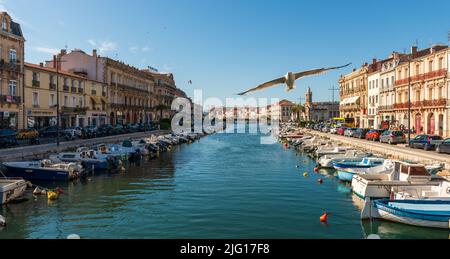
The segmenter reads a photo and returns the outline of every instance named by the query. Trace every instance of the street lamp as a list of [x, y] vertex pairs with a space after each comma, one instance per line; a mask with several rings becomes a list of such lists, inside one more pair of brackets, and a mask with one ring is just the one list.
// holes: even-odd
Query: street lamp
[[59, 90], [59, 67], [62, 62], [66, 62], [65, 61], [61, 61], [61, 57], [58, 55], [57, 55], [55, 60], [54, 58], [54, 62], [56, 62], [56, 83], [57, 101], [57, 147], [61, 146], [60, 145], [60, 115]]

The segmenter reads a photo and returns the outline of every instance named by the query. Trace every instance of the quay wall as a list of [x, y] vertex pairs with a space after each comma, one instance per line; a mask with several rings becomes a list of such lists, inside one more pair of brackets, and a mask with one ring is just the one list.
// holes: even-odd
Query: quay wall
[[418, 149], [412, 149], [404, 145], [391, 145], [352, 138], [344, 137], [339, 135], [335, 135], [313, 131], [307, 131], [309, 134], [329, 139], [332, 141], [339, 142], [346, 146], [351, 146], [363, 150], [384, 156], [391, 159], [410, 161], [421, 164], [430, 165], [441, 163], [445, 164], [445, 168], [450, 171], [450, 155], [446, 154], [439, 154], [433, 151], [426, 151]]
[[169, 131], [159, 130], [158, 131], [154, 131], [134, 133], [122, 135], [118, 135], [98, 138], [88, 139], [83, 139], [72, 141], [65, 142], [61, 142], [59, 147], [57, 147], [56, 143], [46, 144], [31, 146], [26, 146], [0, 150], [0, 163], [4, 162], [25, 160], [46, 158], [49, 154], [67, 151], [70, 149], [74, 149], [85, 146], [91, 146], [108, 143], [120, 143], [128, 139], [133, 138], [139, 138], [150, 137], [152, 134], [157, 136], [167, 134], [169, 133]]

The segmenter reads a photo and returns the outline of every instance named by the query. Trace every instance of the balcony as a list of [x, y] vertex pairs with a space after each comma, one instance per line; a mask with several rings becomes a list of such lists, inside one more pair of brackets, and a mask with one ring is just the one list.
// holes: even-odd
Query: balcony
[[0, 69], [7, 70], [15, 72], [20, 72], [21, 70], [20, 62], [18, 59], [15, 64], [13, 61], [12, 63], [4, 62], [6, 61], [2, 59], [1, 61], [0, 59]]
[[64, 106], [62, 107], [61, 108], [61, 112], [67, 114], [75, 114], [82, 115], [86, 114], [86, 113], [88, 109], [87, 107], [79, 108], [81, 107], [70, 107]]
[[40, 105], [38, 104], [33, 104], [32, 107], [35, 108], [40, 108]]
[[107, 93], [106, 92], [102, 92], [102, 96], [105, 97], [107, 97]]
[[76, 93], [77, 92], [77, 88], [75, 87], [71, 87], [71, 93]]
[[357, 104], [353, 104], [349, 105], [344, 105], [340, 106], [340, 110], [345, 111], [355, 110], [359, 110], [361, 109], [361, 105]]
[[384, 106], [379, 106], [379, 111], [387, 111], [392, 110], [394, 109], [394, 105], [382, 105]]
[[56, 84], [52, 83], [49, 84], [49, 89], [52, 90], [56, 90]]
[[35, 87], [40, 87], [40, 81], [34, 80], [32, 80], [32, 86]]
[[5, 104], [20, 104], [21, 102], [21, 97], [19, 96], [14, 96], [0, 95], [0, 103]]
[[84, 89], [82, 88], [78, 88], [78, 93], [83, 94], [84, 93]]
[[97, 93], [97, 91], [95, 90], [91, 90], [91, 94], [94, 95], [98, 94]]
[[69, 90], [69, 86], [68, 85], [64, 85], [63, 87], [63, 91], [64, 91], [68, 92]]
[[[428, 80], [440, 77], [443, 77], [447, 75], [447, 69], [442, 69], [438, 70], [423, 74], [420, 74], [416, 76], [411, 77], [411, 83]], [[406, 79], [397, 80], [395, 83], [396, 86], [405, 85], [405, 84], [409, 84], [409, 78], [404, 78]]]
[[[428, 100], [411, 102], [411, 109], [433, 108], [435, 107], [437, 108], [441, 107], [445, 107], [447, 104], [447, 100], [445, 99], [439, 99], [435, 100]], [[408, 109], [408, 103], [398, 103], [394, 105], [394, 108], [398, 110], [404, 109]]]

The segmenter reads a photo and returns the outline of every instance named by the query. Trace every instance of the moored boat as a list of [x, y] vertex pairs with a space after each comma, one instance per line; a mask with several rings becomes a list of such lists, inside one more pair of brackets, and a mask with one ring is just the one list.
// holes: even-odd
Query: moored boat
[[339, 180], [344, 181], [351, 182], [353, 178], [354, 175], [358, 173], [363, 173], [363, 171], [355, 171], [355, 169], [366, 169], [378, 166], [383, 165], [385, 159], [383, 158], [371, 157], [367, 157], [362, 159], [362, 161], [356, 162], [334, 162], [333, 164], [336, 171], [337, 171]]
[[375, 206], [378, 210], [381, 219], [411, 225], [423, 227], [450, 229], [450, 200], [396, 200], [392, 201], [385, 199], [375, 201]]
[[0, 205], [6, 204], [17, 199], [18, 199], [22, 198], [27, 188], [28, 184], [24, 179], [20, 178], [0, 178]]
[[43, 160], [39, 161], [8, 162], [2, 163], [6, 169], [4, 173], [6, 177], [21, 178], [31, 181], [33, 180], [50, 181], [67, 181], [72, 180], [78, 178], [84, 174], [84, 169], [80, 164], [74, 163], [54, 163], [49, 160]]

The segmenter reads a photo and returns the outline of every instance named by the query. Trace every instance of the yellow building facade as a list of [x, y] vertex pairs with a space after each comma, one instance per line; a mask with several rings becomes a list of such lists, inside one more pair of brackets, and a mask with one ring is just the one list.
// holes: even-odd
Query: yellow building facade
[[102, 95], [106, 90], [105, 85], [101, 82], [90, 80], [86, 78], [70, 72], [57, 70], [56, 67], [46, 67], [42, 64], [35, 64], [25, 63], [25, 93], [24, 104], [26, 117], [27, 127], [40, 129], [57, 124], [57, 108], [59, 103], [60, 113], [60, 125], [65, 128], [80, 126], [80, 127], [91, 126], [99, 126], [107, 123], [106, 119], [108, 107], [108, 100]]
[[24, 123], [23, 104], [23, 76], [24, 54], [24, 43], [25, 41], [19, 24], [14, 22], [6, 12], [0, 12], [0, 19], [1, 26], [0, 33], [0, 128], [8, 128], [19, 129], [23, 128]]

